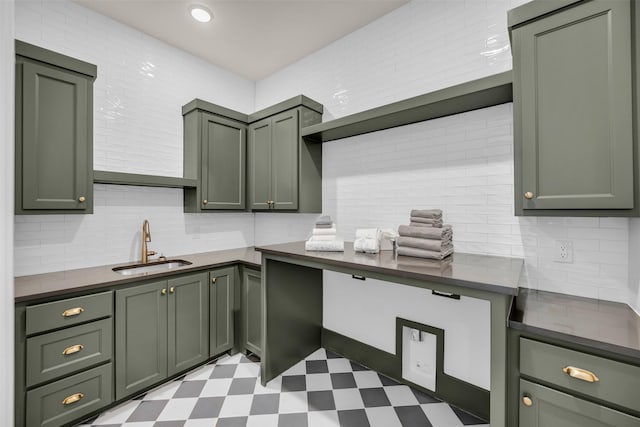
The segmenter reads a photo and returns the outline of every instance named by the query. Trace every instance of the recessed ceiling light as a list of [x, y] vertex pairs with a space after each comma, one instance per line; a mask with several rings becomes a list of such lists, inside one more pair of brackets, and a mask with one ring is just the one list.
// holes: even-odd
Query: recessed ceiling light
[[188, 8], [191, 15], [197, 21], [205, 23], [210, 21], [212, 17], [212, 14], [209, 9], [204, 6], [200, 5], [193, 5]]

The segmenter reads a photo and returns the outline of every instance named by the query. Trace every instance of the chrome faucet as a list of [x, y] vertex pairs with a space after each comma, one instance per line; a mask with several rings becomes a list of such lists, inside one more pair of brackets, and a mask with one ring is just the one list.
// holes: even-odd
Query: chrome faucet
[[145, 219], [142, 226], [142, 236], [141, 259], [141, 263], [144, 264], [148, 262], [148, 257], [151, 256], [156, 255], [156, 251], [149, 251], [147, 248], [147, 242], [151, 242], [151, 236], [150, 232], [149, 221]]

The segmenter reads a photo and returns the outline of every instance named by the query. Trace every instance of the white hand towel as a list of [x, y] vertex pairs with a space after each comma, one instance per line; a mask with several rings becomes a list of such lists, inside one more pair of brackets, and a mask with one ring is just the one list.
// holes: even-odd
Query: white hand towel
[[313, 235], [307, 240], [312, 241], [333, 241], [337, 239], [337, 236], [335, 235]]
[[380, 239], [381, 233], [379, 229], [375, 228], [369, 229], [356, 229], [356, 237], [354, 243], [354, 250], [357, 252], [378, 253], [380, 249]]
[[344, 241], [341, 239], [337, 239], [332, 241], [305, 241], [305, 251], [316, 251], [339, 252], [344, 252]]
[[315, 228], [312, 231], [312, 235], [336, 235], [337, 231], [337, 230], [334, 225], [334, 227], [325, 229]]

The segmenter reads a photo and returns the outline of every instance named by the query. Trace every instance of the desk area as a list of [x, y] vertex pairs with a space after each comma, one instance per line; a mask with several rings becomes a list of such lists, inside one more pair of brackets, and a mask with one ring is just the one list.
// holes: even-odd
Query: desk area
[[345, 243], [345, 252], [306, 252], [303, 241], [255, 248], [262, 253], [262, 323], [263, 351], [261, 367], [261, 376], [263, 385], [277, 376], [323, 345], [323, 270], [327, 270], [366, 277], [439, 292], [456, 294], [490, 301], [491, 348], [490, 421], [493, 427], [506, 426], [507, 378], [506, 350], [507, 346], [507, 321], [512, 297], [518, 294], [518, 284], [523, 266], [523, 260], [519, 259], [456, 253], [452, 258], [444, 261], [435, 261], [404, 257], [396, 258], [390, 250], [376, 255], [355, 253], [351, 243]]

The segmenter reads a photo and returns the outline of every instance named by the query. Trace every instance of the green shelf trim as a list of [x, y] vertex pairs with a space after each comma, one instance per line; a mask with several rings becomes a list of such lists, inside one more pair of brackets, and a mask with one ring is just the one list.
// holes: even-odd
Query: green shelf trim
[[511, 102], [513, 101], [512, 86], [512, 74], [510, 70], [502, 73], [436, 91], [368, 110], [341, 118], [303, 128], [302, 135], [305, 139], [315, 142], [326, 142], [405, 125]]
[[197, 180], [173, 177], [169, 177], [150, 175], [135, 174], [104, 171], [94, 171], [94, 183], [106, 184], [129, 185], [174, 188], [195, 188], [197, 185]]

